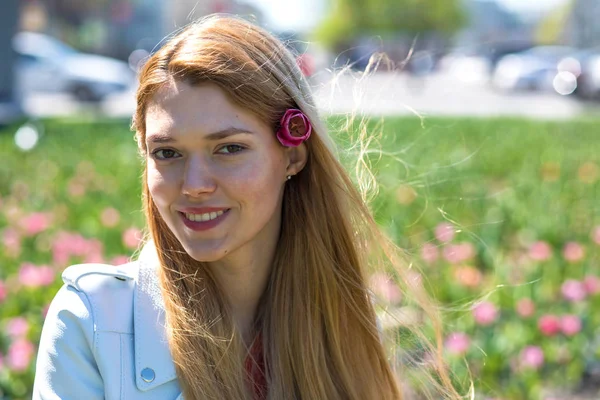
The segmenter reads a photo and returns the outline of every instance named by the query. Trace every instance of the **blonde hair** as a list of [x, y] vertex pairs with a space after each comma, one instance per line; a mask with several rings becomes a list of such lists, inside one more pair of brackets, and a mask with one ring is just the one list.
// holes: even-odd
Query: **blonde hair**
[[[308, 160], [303, 170], [286, 183], [283, 201], [281, 232], [268, 284], [259, 306], [256, 329], [262, 333], [267, 371], [268, 399], [402, 399], [402, 391], [380, 337], [375, 310], [367, 283], [367, 270], [374, 266], [393, 266], [404, 291], [410, 293], [430, 316], [436, 328], [435, 373], [424, 374], [445, 398], [458, 398], [441, 360], [441, 331], [434, 307], [423, 291], [411, 284], [401, 252], [378, 228], [362, 196], [337, 158], [334, 146], [319, 118], [308, 84], [291, 54], [281, 42], [262, 29], [240, 18], [214, 14], [190, 25], [168, 42], [148, 60], [141, 72], [133, 125], [141, 152], [145, 155], [146, 109], [159, 89], [173, 78], [193, 85], [209, 82], [217, 84], [234, 103], [250, 111], [275, 130], [282, 115], [288, 108], [299, 108], [308, 116], [314, 127], [313, 135], [307, 142]], [[185, 399], [252, 399], [245, 377], [244, 360], [248, 353], [233, 323], [230, 309], [207, 265], [189, 257], [161, 217], [150, 194], [144, 173], [144, 202], [150, 236], [155, 244], [161, 265], [159, 276], [165, 302], [169, 343]]]

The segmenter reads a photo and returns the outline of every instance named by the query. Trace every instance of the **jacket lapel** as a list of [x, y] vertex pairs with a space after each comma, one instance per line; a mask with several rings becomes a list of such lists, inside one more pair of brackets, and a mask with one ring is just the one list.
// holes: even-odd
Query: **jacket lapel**
[[[146, 391], [172, 380], [176, 379], [176, 372], [168, 345], [165, 326], [165, 307], [161, 292], [157, 273], [159, 265], [153, 244], [149, 241], [144, 247], [139, 256], [138, 282], [134, 299], [134, 326], [136, 385], [140, 391]], [[142, 373], [146, 368], [152, 371], [145, 371], [146, 381], [142, 377]], [[153, 375], [153, 379], [147, 378]]]

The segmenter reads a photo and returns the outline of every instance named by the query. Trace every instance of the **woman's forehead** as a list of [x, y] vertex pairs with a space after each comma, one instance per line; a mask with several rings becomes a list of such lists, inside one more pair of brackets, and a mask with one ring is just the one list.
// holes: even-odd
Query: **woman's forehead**
[[229, 100], [225, 92], [216, 85], [210, 83], [192, 86], [184, 82], [175, 82], [160, 89], [153, 98], [148, 107], [146, 115], [146, 135], [173, 133], [200, 132], [207, 134], [224, 131], [233, 128], [253, 132], [268, 129], [256, 116]]

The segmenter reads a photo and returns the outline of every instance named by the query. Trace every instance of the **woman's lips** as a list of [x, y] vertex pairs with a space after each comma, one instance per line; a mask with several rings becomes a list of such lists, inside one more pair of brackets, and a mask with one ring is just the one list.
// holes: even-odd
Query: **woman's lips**
[[[183, 221], [186, 226], [190, 229], [194, 231], [205, 231], [213, 228], [220, 224], [228, 215], [230, 209], [226, 209], [222, 214], [218, 216], [214, 219], [206, 221], [192, 221], [186, 217], [185, 213], [179, 211], [179, 214]], [[215, 210], [211, 212], [216, 212]]]

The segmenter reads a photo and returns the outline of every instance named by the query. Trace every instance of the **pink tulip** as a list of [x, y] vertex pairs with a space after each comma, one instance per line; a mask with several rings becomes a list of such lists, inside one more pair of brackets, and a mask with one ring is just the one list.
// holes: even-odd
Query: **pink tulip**
[[600, 226], [596, 226], [592, 231], [590, 236], [594, 243], [600, 245]]
[[449, 353], [457, 355], [462, 355], [467, 352], [470, 346], [470, 339], [468, 335], [464, 333], [460, 332], [454, 332], [449, 334], [445, 341], [445, 347]]
[[572, 302], [577, 302], [582, 300], [586, 297], [587, 293], [586, 292], [586, 288], [582, 282], [573, 279], [569, 279], [562, 284], [561, 289], [562, 294], [565, 299]]
[[435, 229], [435, 236], [437, 240], [443, 243], [449, 242], [454, 238], [455, 232], [454, 226], [448, 223], [444, 222], [437, 225]]
[[592, 275], [589, 275], [584, 278], [583, 284], [588, 295], [595, 295], [599, 293], [600, 293], [600, 278], [596, 276]]
[[55, 271], [48, 266], [43, 266], [37, 267], [33, 264], [29, 263], [23, 263], [20, 268], [19, 273], [19, 282], [23, 285], [29, 287], [34, 287], [47, 286], [53, 283], [55, 279]]
[[103, 250], [103, 243], [96, 239], [91, 239], [86, 241], [87, 251], [84, 257], [84, 263], [104, 263]]
[[6, 326], [6, 332], [11, 338], [15, 339], [26, 336], [29, 330], [29, 323], [25, 318], [21, 317], [16, 317], [9, 320]]
[[476, 268], [472, 266], [461, 266], [456, 268], [454, 272], [454, 276], [460, 285], [467, 287], [472, 288], [478, 287], [481, 283], [483, 279], [482, 273]]
[[5, 284], [1, 279], [0, 281], [0, 303], [1, 303], [6, 299], [7, 295], [7, 289]]
[[527, 346], [521, 351], [520, 356], [521, 365], [526, 368], [539, 369], [544, 363], [544, 354], [541, 348], [537, 346]]
[[63, 265], [67, 264], [72, 256], [84, 258], [84, 262], [103, 262], [103, 244], [98, 240], [94, 239], [88, 240], [79, 234], [75, 234], [67, 232], [61, 232], [56, 235], [52, 247], [54, 263], [58, 265]]
[[68, 232], [59, 232], [55, 237], [52, 245], [53, 259], [55, 264], [60, 265], [64, 265], [68, 263], [71, 256], [77, 254], [81, 251], [85, 252], [87, 248], [85, 239], [80, 235], [72, 234]]
[[115, 209], [111, 207], [108, 207], [103, 210], [100, 217], [100, 220], [103, 226], [108, 227], [114, 227], [118, 224], [120, 220], [120, 216], [119, 212]]
[[492, 303], [487, 301], [483, 301], [475, 305], [472, 309], [474, 319], [476, 323], [480, 325], [485, 326], [492, 324], [498, 317], [498, 310], [496, 306]]
[[1, 372], [4, 368], [4, 359], [2, 353], [0, 353], [0, 370]]
[[21, 372], [27, 369], [29, 365], [34, 354], [34, 345], [29, 341], [23, 338], [19, 338], [10, 345], [8, 349], [7, 360], [7, 364], [9, 368], [17, 372]]
[[40, 233], [44, 231], [49, 227], [50, 223], [50, 219], [48, 214], [40, 212], [36, 212], [29, 215], [22, 220], [22, 225], [24, 228], [26, 236], [33, 236]]
[[422, 246], [421, 251], [421, 257], [426, 263], [431, 264], [435, 262], [438, 259], [439, 255], [438, 247], [430, 243], [426, 243]]
[[552, 250], [550, 246], [547, 242], [542, 241], [538, 241], [531, 245], [529, 248], [528, 254], [531, 259], [537, 261], [544, 261], [549, 259], [552, 255]]
[[535, 304], [531, 299], [527, 298], [523, 298], [517, 302], [516, 309], [517, 312], [521, 317], [526, 318], [531, 317], [535, 312]]
[[573, 263], [580, 261], [584, 258], [585, 254], [584, 248], [580, 244], [576, 242], [568, 242], [563, 249], [563, 256], [566, 261]]
[[68, 184], [68, 189], [67, 189], [70, 196], [74, 198], [78, 198], [84, 196], [86, 192], [86, 188], [85, 185], [75, 178], [70, 180]]
[[8, 253], [14, 256], [19, 256], [21, 249], [21, 236], [18, 231], [12, 228], [8, 228], [4, 230], [2, 237], [3, 243], [4, 248], [6, 249]]
[[582, 325], [581, 319], [575, 315], [564, 315], [560, 321], [561, 329], [564, 334], [568, 336], [573, 336], [581, 331]]
[[398, 304], [401, 300], [401, 293], [399, 289], [387, 275], [383, 273], [376, 273], [371, 276], [370, 283], [373, 290], [378, 296], [387, 302], [391, 304]]
[[454, 264], [460, 263], [466, 261], [470, 259], [474, 256], [475, 251], [473, 245], [467, 242], [457, 244], [450, 244], [446, 246], [443, 250], [443, 256], [449, 263]]
[[128, 248], [133, 249], [137, 248], [142, 238], [142, 234], [140, 230], [136, 228], [129, 228], [123, 232], [122, 238], [124, 245]]
[[544, 336], [554, 336], [560, 331], [561, 327], [560, 319], [556, 316], [547, 314], [539, 318], [538, 323], [538, 327]]

